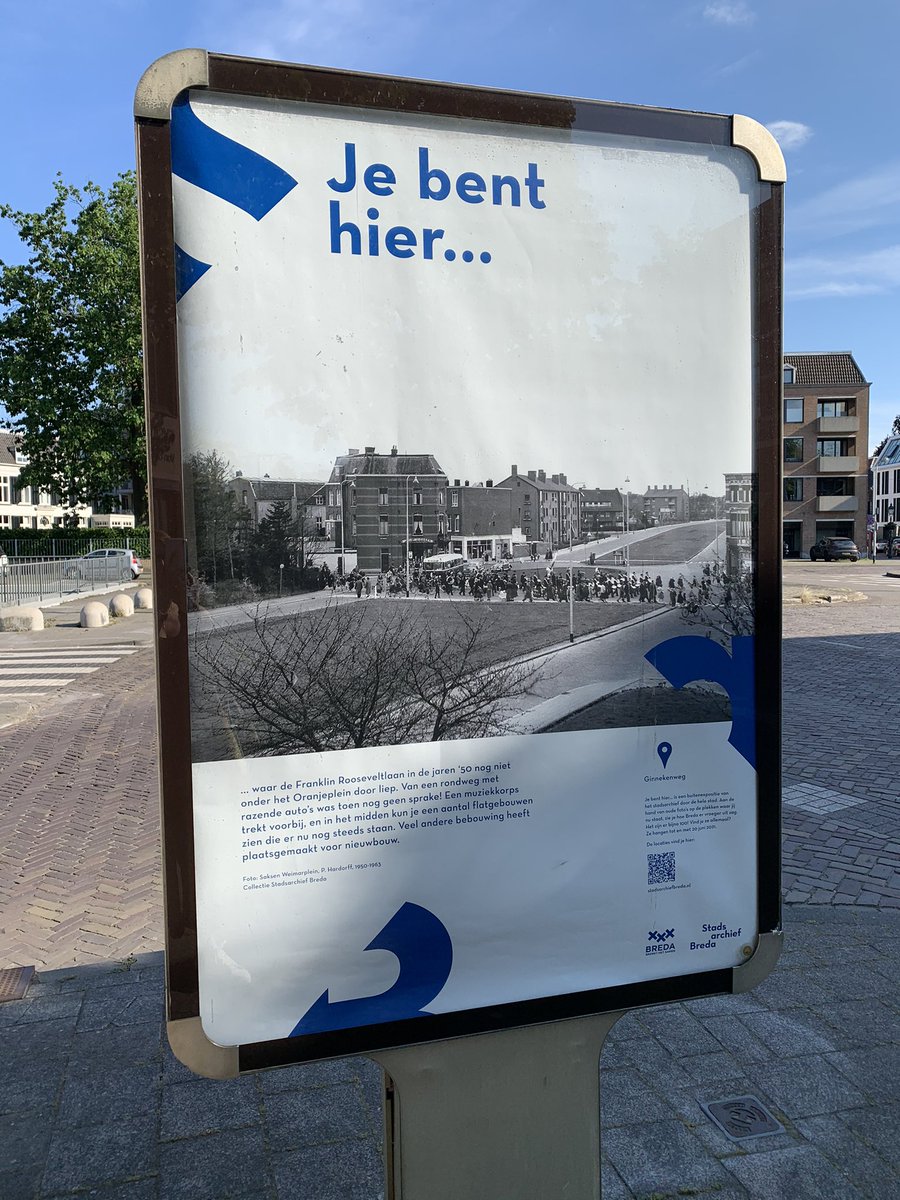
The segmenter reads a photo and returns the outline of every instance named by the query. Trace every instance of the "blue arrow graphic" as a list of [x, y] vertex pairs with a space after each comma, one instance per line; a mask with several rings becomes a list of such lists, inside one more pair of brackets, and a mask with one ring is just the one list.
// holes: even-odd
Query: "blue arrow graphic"
[[258, 221], [297, 185], [297, 181], [280, 167], [263, 156], [213, 129], [198, 118], [186, 96], [173, 103], [171, 126], [172, 171], [177, 176], [245, 211]]
[[750, 636], [731, 637], [731, 655], [719, 643], [707, 638], [694, 635], [685, 635], [666, 640], [647, 652], [645, 658], [678, 690], [691, 682], [708, 681], [720, 684], [731, 698], [732, 727], [728, 741], [755, 769], [755, 753], [754, 638]]
[[437, 997], [449, 978], [453, 959], [452, 939], [443, 924], [431, 911], [407, 901], [364, 949], [389, 950], [400, 962], [399, 978], [387, 991], [378, 995], [334, 1002], [330, 1002], [328, 989], [317, 999], [291, 1031], [291, 1036], [343, 1029], [357, 1026], [412, 1018], [423, 1015], [425, 1008]]
[[176, 244], [175, 249], [176, 293], [176, 302], [204, 275], [211, 265], [193, 257]]

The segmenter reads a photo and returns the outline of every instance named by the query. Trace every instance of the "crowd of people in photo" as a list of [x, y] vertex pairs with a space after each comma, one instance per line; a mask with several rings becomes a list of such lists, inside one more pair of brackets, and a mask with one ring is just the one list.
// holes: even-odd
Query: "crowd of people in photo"
[[513, 563], [464, 565], [445, 570], [427, 570], [418, 564], [410, 569], [409, 576], [401, 569], [389, 569], [376, 575], [364, 573], [355, 568], [347, 574], [335, 574], [324, 563], [321, 569], [322, 587], [336, 591], [356, 593], [357, 598], [412, 596], [431, 599], [464, 598], [482, 602], [503, 601], [568, 603], [573, 588], [575, 602], [636, 603], [694, 609], [708, 602], [716, 585], [728, 589], [729, 581], [718, 561], [704, 563], [699, 574], [686, 579], [682, 573], [664, 580], [662, 575], [597, 566], [591, 569], [577, 568], [570, 573], [568, 565], [548, 566], [538, 570], [517, 570]]

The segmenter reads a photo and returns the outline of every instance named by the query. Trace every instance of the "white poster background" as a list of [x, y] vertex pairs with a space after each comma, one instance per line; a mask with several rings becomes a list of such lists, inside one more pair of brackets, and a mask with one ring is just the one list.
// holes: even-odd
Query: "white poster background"
[[[330, 1002], [382, 994], [397, 980], [399, 964], [392, 952], [363, 949], [405, 902], [418, 904], [440, 917], [455, 948], [450, 978], [427, 1011], [446, 1012], [739, 965], [756, 935], [755, 773], [727, 742], [730, 726], [722, 723], [496, 738], [193, 765], [202, 1022], [209, 1037], [224, 1045], [284, 1037], [327, 988]], [[243, 859], [248, 852], [242, 830], [265, 795], [265, 811], [306, 806], [296, 782], [406, 772], [413, 783], [441, 768], [504, 763], [512, 764], [499, 777], [529, 804], [529, 816], [509, 818], [507, 808], [458, 810], [459, 798], [446, 799], [443, 788], [404, 791], [393, 781], [395, 812], [426, 803], [449, 825], [405, 830], [389, 808], [359, 821], [368, 831], [352, 840], [390, 843], [335, 851], [275, 826], [290, 825], [292, 817], [275, 819], [249, 853], [278, 852], [282, 857]], [[683, 798], [684, 829], [648, 837], [645, 801]], [[673, 881], [652, 885], [648, 881], [648, 854], [675, 853]], [[735, 813], [703, 829], [710, 795], [724, 789]], [[303, 831], [340, 839], [340, 827], [308, 824]], [[505, 812], [503, 821], [462, 821], [489, 812]], [[657, 748], [665, 740], [673, 747], [665, 770]], [[361, 805], [350, 784], [344, 804]], [[721, 926], [714, 939], [704, 926]]]
[[[434, 454], [449, 476], [502, 479], [512, 463], [566, 471], [570, 482], [604, 487], [692, 482], [720, 493], [723, 473], [751, 469], [752, 216], [761, 191], [748, 155], [725, 148], [228, 98], [193, 92], [191, 104], [202, 121], [277, 163], [299, 182], [261, 221], [178, 177], [173, 180], [177, 245], [210, 268], [177, 305], [185, 454], [215, 450], [245, 475], [324, 480], [348, 445]], [[397, 978], [396, 957], [364, 948], [404, 902], [437, 914], [454, 942], [451, 975], [427, 1011], [445, 1012], [736, 965], [756, 936], [755, 773], [727, 742], [727, 723], [597, 731], [193, 764], [201, 1008], [206, 1034], [222, 1045], [284, 1037], [325, 990], [331, 1002], [380, 994]], [[317, 776], [422, 768], [503, 759], [534, 801], [529, 818], [408, 833], [389, 849], [318, 852], [291, 862], [242, 861], [241, 800], [255, 787]], [[676, 748], [668, 767], [686, 793], [732, 794], [736, 815], [711, 829], [654, 840], [654, 852], [676, 852], [676, 882], [660, 891], [649, 886], [644, 802], [664, 785], [643, 780], [662, 771], [656, 747], [665, 740]], [[419, 194], [418, 153], [455, 180], [463, 171], [524, 177], [534, 163], [544, 208], [531, 206], [524, 184], [520, 206], [425, 200]], [[335, 193], [326, 180], [343, 177], [347, 143], [354, 144], [359, 175], [371, 162], [389, 166], [397, 180], [392, 196]], [[330, 251], [329, 202], [367, 238], [370, 208], [378, 210], [380, 255]], [[383, 248], [388, 227], [443, 228], [432, 258], [393, 259]], [[316, 867], [325, 882], [285, 878]], [[721, 927], [712, 947], [704, 924]]]

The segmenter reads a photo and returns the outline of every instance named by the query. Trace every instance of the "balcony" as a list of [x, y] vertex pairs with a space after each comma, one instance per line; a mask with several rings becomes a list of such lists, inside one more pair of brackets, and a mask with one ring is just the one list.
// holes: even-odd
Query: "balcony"
[[817, 460], [817, 469], [819, 473], [838, 474], [855, 474], [859, 472], [859, 456], [819, 456]]
[[841, 417], [818, 417], [817, 427], [819, 435], [839, 435], [854, 434], [859, 431], [859, 419], [854, 416], [845, 416]]
[[857, 513], [859, 504], [857, 496], [818, 496], [816, 507], [817, 513]]

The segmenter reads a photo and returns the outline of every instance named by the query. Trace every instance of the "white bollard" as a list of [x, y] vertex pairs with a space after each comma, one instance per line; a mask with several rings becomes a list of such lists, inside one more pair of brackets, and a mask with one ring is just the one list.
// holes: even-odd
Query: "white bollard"
[[110, 617], [121, 618], [133, 615], [135, 606], [132, 597], [125, 593], [117, 593], [109, 600], [108, 609]]
[[148, 587], [140, 587], [134, 594], [133, 600], [135, 610], [153, 610], [153, 599], [152, 590]]
[[80, 615], [80, 627], [85, 628], [98, 628], [109, 624], [109, 612], [106, 605], [98, 601], [89, 601], [82, 607]]
[[44, 619], [40, 608], [25, 606], [16, 607], [0, 610], [0, 631], [10, 631], [22, 632], [39, 631], [44, 629]]

